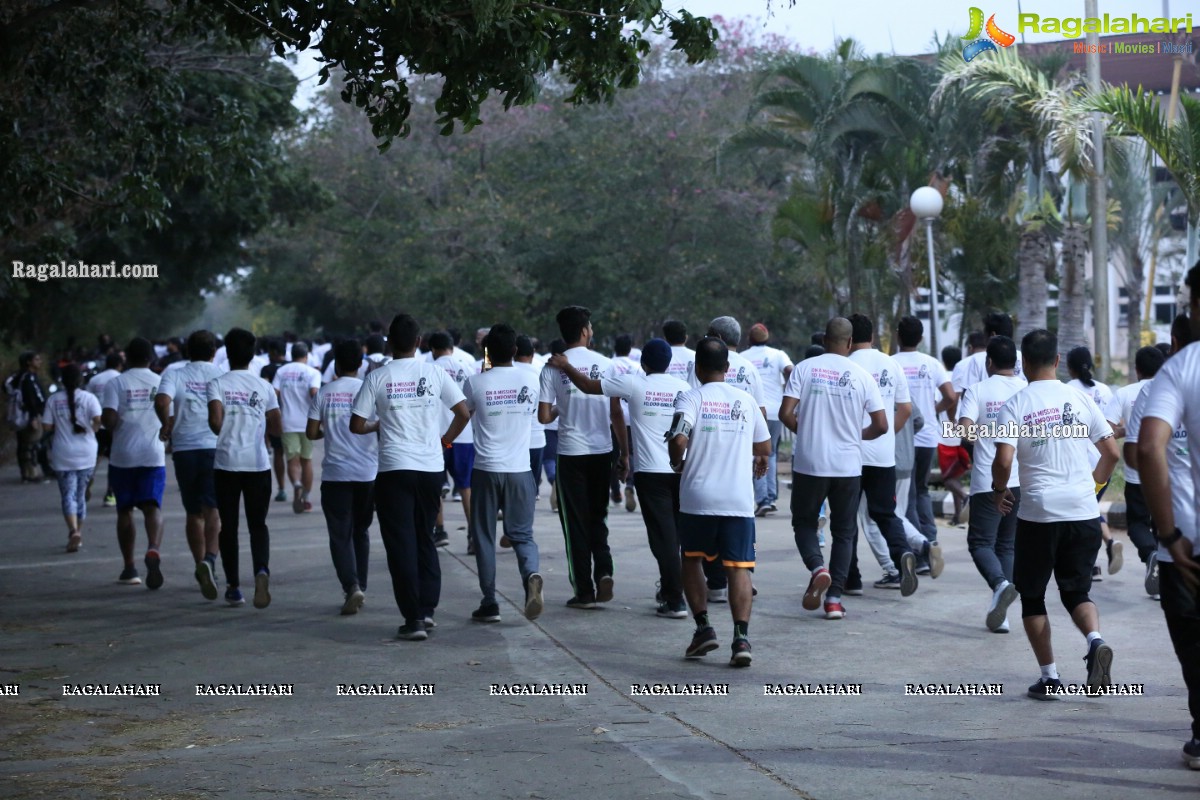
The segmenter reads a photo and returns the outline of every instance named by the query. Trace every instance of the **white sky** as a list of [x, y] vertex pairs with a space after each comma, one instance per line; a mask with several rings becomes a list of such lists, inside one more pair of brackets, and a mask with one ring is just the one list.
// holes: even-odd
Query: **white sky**
[[[944, 37], [949, 31], [958, 36], [965, 34], [968, 24], [968, 9], [975, 4], [988, 16], [994, 13], [1000, 28], [1017, 36], [1018, 0], [920, 0], [916, 3], [906, 3], [899, 0], [798, 0], [794, 7], [788, 7], [788, 0], [664, 0], [666, 9], [685, 8], [696, 15], [748, 19], [765, 31], [781, 35], [794, 42], [803, 50], [812, 49], [823, 53], [831, 48], [836, 37], [851, 37], [861, 42], [869, 53], [880, 52], [908, 55], [929, 52], [935, 30]], [[1200, 25], [1200, 7], [1194, 1], [1174, 0], [1098, 0], [1099, 14], [1127, 16], [1134, 13], [1144, 17], [1163, 17], [1165, 5], [1178, 17], [1191, 11], [1194, 23]], [[1021, 11], [1047, 17], [1084, 17], [1084, 0], [1020, 0]], [[295, 70], [301, 79], [310, 78], [317, 70], [317, 63], [302, 55]], [[1060, 34], [1027, 34], [1026, 42], [1062, 39]], [[317, 81], [313, 77], [300, 88], [300, 96], [307, 96]]]

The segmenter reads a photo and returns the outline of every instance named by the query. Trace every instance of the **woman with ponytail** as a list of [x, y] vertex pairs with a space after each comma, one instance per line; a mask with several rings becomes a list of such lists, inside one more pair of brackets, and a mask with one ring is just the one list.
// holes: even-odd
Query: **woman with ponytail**
[[87, 491], [95, 468], [98, 448], [95, 433], [100, 427], [101, 405], [96, 396], [80, 388], [81, 372], [77, 364], [67, 364], [61, 371], [62, 391], [52, 394], [46, 404], [42, 420], [45, 432], [53, 434], [50, 459], [52, 467], [57, 474], [61, 497], [63, 514], [68, 528], [67, 552], [77, 552], [82, 542], [82, 524], [86, 516]]

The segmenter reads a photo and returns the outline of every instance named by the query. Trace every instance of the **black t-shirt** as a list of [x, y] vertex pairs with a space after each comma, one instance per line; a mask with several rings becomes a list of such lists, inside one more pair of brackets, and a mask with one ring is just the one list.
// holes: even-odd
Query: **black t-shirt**
[[286, 362], [270, 362], [261, 369], [260, 377], [270, 383], [272, 383], [276, 373], [284, 364]]

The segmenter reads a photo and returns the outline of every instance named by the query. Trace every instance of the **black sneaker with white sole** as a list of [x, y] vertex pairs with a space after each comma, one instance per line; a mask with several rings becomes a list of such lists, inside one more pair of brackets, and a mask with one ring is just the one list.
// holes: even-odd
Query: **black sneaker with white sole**
[[1030, 686], [1027, 692], [1028, 696], [1034, 699], [1043, 700], [1055, 700], [1056, 696], [1055, 692], [1060, 691], [1063, 687], [1061, 680], [1057, 678], [1052, 679], [1040, 678], [1038, 682]]
[[1092, 690], [1111, 685], [1111, 676], [1110, 671], [1113, 658], [1113, 649], [1102, 639], [1097, 638], [1091, 642], [1087, 653], [1084, 658], [1087, 671], [1087, 687]]
[[656, 611], [657, 616], [666, 618], [677, 619], [687, 619], [687, 609], [686, 604], [682, 602], [677, 603], [663, 602], [658, 604]]
[[140, 585], [142, 582], [137, 570], [132, 566], [128, 566], [123, 570], [118, 579], [119, 583], [127, 585]]
[[910, 551], [904, 553], [901, 557], [901, 562], [899, 566], [901, 571], [900, 579], [901, 583], [900, 588], [902, 596], [906, 597], [912, 595], [918, 587], [917, 566], [917, 560], [915, 554]]
[[155, 551], [149, 551], [145, 556], [144, 561], [147, 571], [146, 585], [149, 590], [157, 590], [162, 586], [164, 581], [160, 566], [161, 562], [159, 554]]
[[734, 667], [746, 667], [750, 666], [752, 659], [750, 641], [745, 637], [739, 636], [733, 640], [731, 651], [730, 665]]
[[494, 603], [488, 604], [481, 603], [481, 606], [471, 614], [472, 621], [486, 623], [495, 623], [501, 621], [501, 616], [499, 610], [498, 604]]
[[524, 612], [526, 618], [531, 621], [537, 619], [544, 609], [543, 588], [543, 577], [537, 573], [532, 573], [528, 579], [526, 589], [526, 596]]
[[397, 632], [397, 638], [410, 641], [422, 641], [429, 638], [423, 620], [416, 620], [400, 626]]
[[874, 588], [887, 589], [901, 589], [901, 576], [897, 573], [892, 573], [884, 576], [873, 584]]
[[1146, 563], [1146, 571], [1144, 581], [1144, 587], [1147, 594], [1153, 597], [1160, 594], [1160, 588], [1158, 558], [1157, 551], [1151, 553]]
[[685, 658], [692, 659], [701, 657], [718, 648], [719, 644], [715, 631], [710, 625], [697, 628], [689, 645], [685, 652]]
[[598, 605], [594, 596], [572, 596], [566, 603], [566, 607], [577, 609], [590, 610], [597, 609]]
[[1189, 742], [1185, 743], [1182, 749], [1182, 754], [1184, 762], [1190, 769], [1196, 770], [1200, 770], [1200, 740], [1193, 738]]

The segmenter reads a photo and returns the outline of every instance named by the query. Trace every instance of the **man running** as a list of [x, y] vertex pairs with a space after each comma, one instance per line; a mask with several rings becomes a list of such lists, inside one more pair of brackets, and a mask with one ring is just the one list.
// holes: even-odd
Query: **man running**
[[766, 476], [755, 481], [756, 516], [763, 516], [778, 510], [777, 505], [779, 490], [777, 475], [777, 451], [783, 428], [778, 416], [778, 411], [782, 401], [782, 390], [795, 366], [786, 352], [768, 345], [770, 335], [766, 325], [760, 322], [751, 326], [749, 336], [751, 345], [743, 355], [757, 368], [761, 382], [768, 427], [771, 435], [771, 449]]
[[543, 579], [540, 573], [539, 551], [533, 533], [535, 493], [529, 456], [530, 421], [536, 414], [540, 377], [512, 362], [517, 350], [515, 329], [505, 324], [497, 324], [490, 329], [484, 340], [491, 368], [467, 379], [464, 389], [465, 400], [474, 425], [476, 454], [472, 478], [471, 511], [470, 522], [480, 589], [483, 596], [479, 608], [472, 613], [471, 620], [488, 623], [502, 621], [496, 597], [496, 528], [499, 510], [503, 508], [505, 535], [515, 553], [525, 598], [524, 612], [527, 619], [536, 620], [543, 610]]
[[[992, 464], [995, 458], [997, 437], [990, 432], [977, 433], [966, 438], [974, 442], [974, 456], [971, 477], [970, 511], [967, 538], [968, 549], [978, 570], [993, 593], [985, 619], [986, 628], [995, 633], [1009, 633], [1007, 611], [1019, 594], [1013, 583], [1013, 560], [1021, 493], [1017, 458], [1013, 459], [1012, 467], [1006, 486], [1012, 496], [1013, 511], [1003, 516], [997, 512], [991, 487]], [[969, 431], [974, 425], [987, 426], [995, 424], [1001, 410], [1010, 398], [1026, 386], [1025, 380], [1015, 377], [1016, 345], [1008, 336], [994, 336], [987, 346], [987, 368], [992, 376], [968, 388], [958, 404], [959, 426]]]
[[313, 441], [323, 438], [325, 443], [322, 465], [321, 506], [326, 520], [332, 561], [343, 592], [343, 603], [340, 614], [344, 616], [356, 614], [363, 604], [367, 587], [370, 545], [369, 530], [374, 513], [374, 485], [378, 464], [378, 438], [371, 436], [357, 436], [350, 431], [351, 408], [364, 382], [357, 376], [363, 364], [361, 350], [355, 339], [340, 341], [334, 348], [335, 379], [321, 387], [308, 413], [306, 438]]
[[[631, 356], [633, 349], [632, 337], [628, 334], [617, 335], [614, 345], [614, 355], [611, 371], [614, 376], [644, 372], [638, 361]], [[624, 477], [625, 483], [623, 495], [626, 511], [631, 513], [637, 510], [635, 491], [635, 473], [631, 472], [624, 476], [617, 476], [617, 466], [614, 462], [613, 473], [610, 482], [613, 503], [621, 502], [620, 482]], [[630, 429], [630, 412], [627, 400], [621, 399], [621, 405], [626, 431], [626, 436], [631, 448], [635, 446]], [[636, 458], [636, 453], [631, 453], [631, 460]], [[616, 449], [614, 441], [614, 453]]]
[[[863, 442], [876, 439], [888, 432], [889, 424], [878, 386], [870, 374], [848, 357], [852, 343], [853, 327], [848, 319], [838, 317], [829, 321], [824, 339], [824, 353], [797, 364], [783, 393], [780, 419], [789, 430], [805, 433], [797, 438], [793, 457], [792, 524], [797, 548], [812, 574], [801, 605], [807, 610], [820, 609], [824, 598], [826, 619], [842, 619], [846, 612], [840, 600], [846, 584], [855, 541], [863, 470]], [[824, 500], [829, 499], [831, 539], [830, 570], [826, 565], [818, 539], [818, 520]], [[862, 425], [865, 414], [870, 424]]]
[[[627, 470], [629, 450], [619, 400], [586, 396], [580, 392], [563, 372], [548, 365], [541, 372], [538, 418], [545, 425], [559, 419], [556, 491], [569, 564], [569, 575], [574, 594], [567, 602], [568, 608], [591, 609], [613, 598], [613, 561], [608, 542], [607, 515], [609, 478], [613, 445], [609, 426], [617, 439], [622, 472]], [[594, 379], [611, 375], [611, 360], [588, 349], [594, 337], [589, 308], [569, 305], [557, 314], [556, 319], [565, 344], [564, 355], [574, 367]]]
[[552, 357], [549, 365], [563, 370], [575, 386], [585, 393], [622, 399], [629, 403], [633, 446], [633, 470], [650, 548], [659, 567], [659, 590], [656, 597], [658, 617], [684, 619], [687, 615], [683, 593], [677, 519], [679, 508], [679, 476], [671, 466], [666, 442], [676, 397], [691, 388], [683, 381], [666, 374], [672, 354], [670, 345], [663, 339], [651, 339], [642, 351], [641, 364], [645, 371], [593, 380], [575, 369], [561, 356]]
[[110, 475], [118, 511], [117, 526], [118, 542], [125, 564], [118, 581], [129, 586], [142, 583], [133, 560], [136, 534], [133, 512], [135, 508], [142, 512], [148, 545], [144, 560], [147, 571], [146, 587], [153, 590], [163, 585], [160, 553], [164, 524], [161, 508], [165, 481], [165, 447], [159, 436], [160, 424], [155, 413], [154, 404], [160, 378], [148, 368], [155, 357], [153, 345], [146, 339], [139, 337], [132, 340], [125, 350], [128, 367], [121, 375], [108, 383], [104, 390], [102, 423], [114, 433], [110, 461]]
[[[997, 510], [1004, 515], [1013, 511], [1016, 497], [1007, 487], [1015, 458], [1020, 464], [1020, 496], [1013, 568], [1014, 582], [1021, 597], [1024, 627], [1042, 674], [1027, 692], [1034, 699], [1053, 699], [1062, 686], [1053, 654], [1050, 623], [1045, 603], [1046, 588], [1053, 573], [1063, 604], [1089, 645], [1085, 656], [1088, 688], [1111, 685], [1112, 648], [1100, 637], [1098, 609], [1089, 596], [1092, 568], [1102, 542], [1096, 489], [1107, 482], [1120, 455], [1104, 416], [1085, 394], [1058, 381], [1056, 372], [1059, 361], [1057, 336], [1045, 330], [1033, 330], [1022, 339], [1022, 359], [1029, 386], [1013, 396], [1003, 407], [995, 420], [1003, 435], [997, 438], [991, 485]], [[1094, 444], [1101, 454], [1098, 464], [1091, 470], [1088, 451]], [[1084, 437], [1070, 427], [1082, 424], [1088, 432]]]
[[[124, 357], [118, 352], [110, 352], [105, 357], [105, 370], [93, 376], [87, 383], [86, 389], [102, 402], [104, 395], [104, 389], [111, 380], [119, 376], [124, 366]], [[98, 449], [98, 458], [110, 458], [112, 438], [112, 432], [103, 426], [96, 433]], [[106, 469], [106, 483], [103, 501], [104, 507], [116, 507], [116, 500], [111, 487], [111, 477]]]
[[[443, 451], [469, 422], [469, 413], [461, 391], [445, 370], [415, 358], [421, 329], [413, 317], [403, 313], [393, 318], [388, 337], [394, 360], [368, 374], [353, 403], [350, 430], [358, 435], [379, 435], [379, 461], [375, 487], [375, 503], [391, 575], [394, 597], [405, 623], [397, 631], [398, 638], [413, 641], [426, 640], [440, 596], [441, 574], [436, 545], [431, 535], [438, 508], [444, 470]], [[447, 429], [443, 424], [443, 408], [451, 409], [454, 416]]]
[[671, 361], [666, 371], [667, 375], [686, 381], [688, 376], [692, 371], [695, 359], [695, 351], [686, 346], [688, 335], [686, 324], [678, 320], [667, 320], [662, 327], [663, 338], [667, 341], [671, 348], [672, 354]]
[[221, 528], [213, 474], [217, 437], [208, 427], [207, 384], [223, 373], [212, 362], [216, 349], [213, 334], [206, 330], [196, 330], [189, 335], [186, 347], [188, 361], [181, 367], [168, 370], [162, 375], [155, 399], [155, 410], [162, 427], [159, 438], [170, 442], [175, 473], [186, 515], [185, 529], [187, 541], [195, 562], [195, 576], [204, 597], [210, 601], [218, 598], [215, 570]]
[[[276, 502], [287, 502], [288, 496], [285, 486], [285, 481], [287, 474], [287, 465], [284, 458], [284, 449], [281, 437], [268, 435], [268, 442], [272, 457], [273, 472], [277, 487]], [[268, 363], [262, 366], [257, 374], [269, 383], [273, 382], [276, 372], [287, 363], [285, 359], [285, 345], [281, 339], [273, 338], [267, 341], [267, 349]], [[332, 371], [329, 377], [330, 382], [334, 378]]]
[[309, 409], [321, 386], [321, 372], [307, 365], [308, 349], [304, 342], [295, 342], [291, 348], [291, 362], [279, 368], [275, 373], [272, 385], [277, 393], [282, 419], [282, 441], [289, 479], [293, 487], [293, 511], [298, 514], [310, 511], [312, 507], [309, 498], [313, 483], [312, 455], [313, 443], [305, 435]]
[[729, 588], [729, 605], [734, 625], [730, 666], [749, 667], [752, 659], [748, 630], [754, 593], [749, 570], [755, 566], [754, 478], [764, 476], [771, 442], [764, 415], [746, 402], [745, 393], [728, 385], [729, 351], [721, 339], [707, 338], [698, 343], [694, 373], [702, 385], [678, 396], [669, 433], [669, 453], [671, 468], [681, 473], [679, 531], [683, 554], [683, 585], [697, 627], [684, 656], [697, 659], [717, 647], [717, 636], [707, 614], [707, 583], [700, 563], [721, 561]]
[[[472, 536], [471, 517], [472, 503], [471, 494], [475, 455], [474, 436], [474, 426], [468, 423], [454, 440], [450, 449], [445, 452], [445, 467], [452, 479], [455, 497], [460, 498], [467, 526], [468, 556], [476, 553], [477, 543]], [[439, 331], [432, 334], [429, 339], [434, 365], [442, 369], [462, 391], [468, 378], [482, 370], [483, 360], [476, 362], [456, 356], [457, 351], [454, 347], [451, 335], [445, 331]], [[445, 412], [442, 427], [451, 424], [452, 413]], [[482, 356], [483, 350], [482, 337], [477, 335], [478, 351]]]

